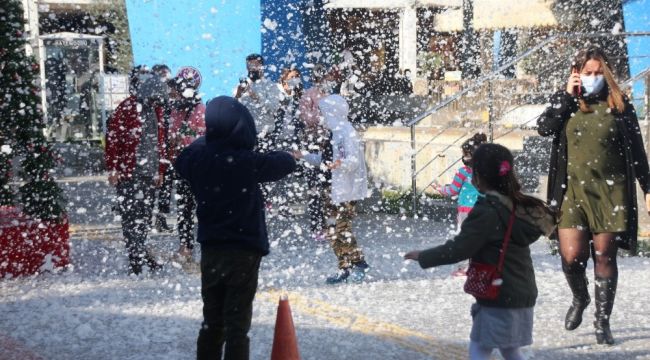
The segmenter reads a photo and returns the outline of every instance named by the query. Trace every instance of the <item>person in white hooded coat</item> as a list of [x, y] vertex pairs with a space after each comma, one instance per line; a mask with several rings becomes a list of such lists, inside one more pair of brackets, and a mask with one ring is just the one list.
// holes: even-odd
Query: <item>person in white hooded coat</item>
[[323, 194], [326, 201], [325, 209], [327, 214], [327, 237], [338, 259], [339, 270], [336, 275], [328, 278], [327, 282], [333, 284], [347, 281], [350, 275], [355, 282], [361, 281], [369, 268], [352, 232], [351, 222], [354, 216], [355, 201], [362, 200], [368, 196], [368, 187], [367, 174], [362, 145], [359, 136], [348, 120], [349, 108], [347, 101], [339, 95], [334, 94], [319, 100], [319, 108], [324, 121], [324, 125], [331, 133], [332, 157], [331, 161], [324, 159], [322, 153], [296, 153], [310, 164], [317, 166], [326, 165], [331, 171], [331, 185]]

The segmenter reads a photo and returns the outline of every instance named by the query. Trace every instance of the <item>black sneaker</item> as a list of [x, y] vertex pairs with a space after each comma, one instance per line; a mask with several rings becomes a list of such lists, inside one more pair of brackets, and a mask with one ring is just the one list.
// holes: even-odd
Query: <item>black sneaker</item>
[[149, 271], [153, 273], [157, 273], [161, 271], [163, 267], [162, 263], [157, 262], [153, 256], [147, 252], [145, 256], [146, 263], [149, 268]]
[[361, 260], [361, 261], [354, 263], [353, 262], [353, 267], [356, 268], [364, 270], [366, 272], [370, 269], [369, 265], [365, 260]]
[[345, 282], [347, 282], [347, 280], [350, 275], [350, 271], [347, 269], [340, 269], [336, 274], [327, 278], [326, 281], [327, 284], [337, 284]]
[[132, 275], [137, 276], [141, 274], [142, 272], [142, 265], [140, 264], [130, 264], [128, 270], [127, 274], [130, 276]]
[[354, 264], [352, 270], [350, 277], [351, 280], [355, 283], [361, 283], [365, 278], [366, 273], [368, 272], [370, 268], [366, 261], [365, 260]]
[[156, 217], [155, 223], [155, 227], [156, 231], [160, 233], [163, 232], [173, 232], [173, 230], [167, 223], [165, 216], [161, 214], [157, 214]]

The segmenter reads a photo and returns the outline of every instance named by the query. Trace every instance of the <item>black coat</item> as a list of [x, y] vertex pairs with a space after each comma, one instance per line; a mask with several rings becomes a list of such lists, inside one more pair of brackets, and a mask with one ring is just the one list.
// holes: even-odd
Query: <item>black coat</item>
[[261, 154], [254, 151], [257, 134], [252, 116], [244, 106], [232, 98], [223, 96], [211, 100], [206, 107], [206, 135], [199, 138], [183, 150], [176, 160], [175, 167], [178, 174], [190, 184], [197, 206], [198, 230], [197, 241], [203, 246], [228, 250], [244, 250], [265, 255], [269, 253], [269, 246], [264, 213], [264, 202], [259, 183], [279, 180], [294, 171], [296, 164], [292, 156], [285, 152], [273, 152]]
[[[637, 179], [644, 194], [650, 192], [650, 172], [641, 132], [634, 108], [626, 98], [624, 112], [612, 108], [612, 113], [615, 117], [618, 132], [625, 150], [627, 196], [626, 200], [627, 212], [627, 232], [620, 246], [635, 253], [637, 248], [638, 216], [635, 181]], [[579, 109], [577, 100], [562, 89], [553, 95], [550, 100], [551, 105], [544, 111], [538, 120], [538, 131], [541, 136], [552, 136], [553, 138], [548, 180], [547, 201], [553, 209], [560, 210], [566, 189], [567, 177], [567, 147], [566, 128], [567, 120]]]

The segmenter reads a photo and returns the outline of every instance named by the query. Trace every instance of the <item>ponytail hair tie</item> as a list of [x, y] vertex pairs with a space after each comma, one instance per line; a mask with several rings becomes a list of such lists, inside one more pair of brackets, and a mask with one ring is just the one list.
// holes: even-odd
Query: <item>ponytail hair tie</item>
[[500, 176], [504, 176], [508, 174], [511, 169], [511, 167], [510, 163], [506, 160], [505, 160], [500, 163], [499, 171], [498, 175]]

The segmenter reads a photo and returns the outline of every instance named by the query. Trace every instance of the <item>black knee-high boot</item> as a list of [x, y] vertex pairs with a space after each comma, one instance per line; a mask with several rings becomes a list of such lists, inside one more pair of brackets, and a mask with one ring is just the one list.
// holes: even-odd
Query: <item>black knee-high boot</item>
[[583, 312], [590, 302], [590, 298], [588, 290], [588, 282], [584, 271], [577, 273], [564, 273], [573, 296], [571, 305], [568, 310], [565, 319], [565, 328], [568, 330], [574, 330], [581, 324], [583, 316]]
[[617, 286], [617, 277], [609, 278], [605, 278], [595, 277], [595, 290], [596, 310], [595, 315], [596, 319], [594, 323], [596, 339], [598, 344], [605, 344], [610, 345], [614, 344], [614, 339], [611, 332], [609, 320], [612, 312]]

